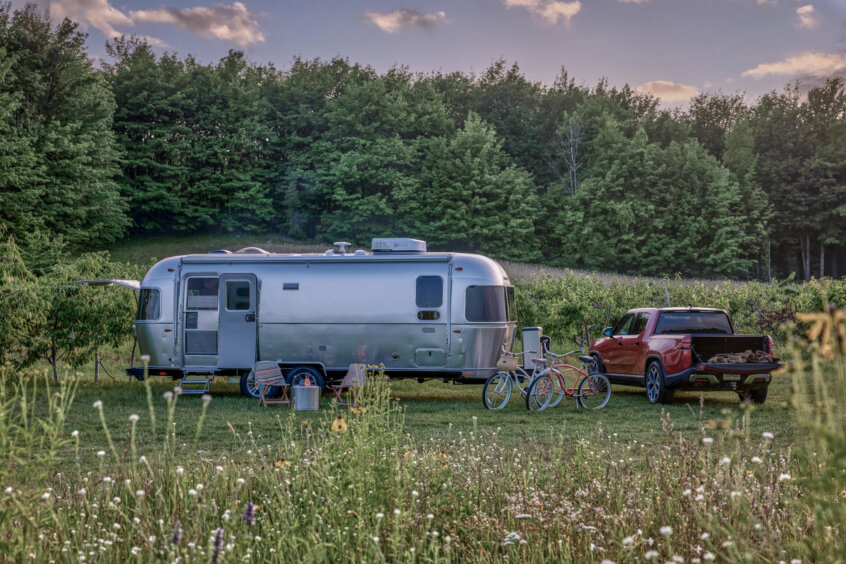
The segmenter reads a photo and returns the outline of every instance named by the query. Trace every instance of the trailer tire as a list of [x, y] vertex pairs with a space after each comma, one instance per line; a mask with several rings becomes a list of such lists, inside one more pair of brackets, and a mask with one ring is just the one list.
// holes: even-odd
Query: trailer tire
[[[254, 399], [259, 399], [261, 392], [261, 386], [257, 386], [254, 381], [253, 371], [242, 373], [240, 381], [240, 390], [243, 396]], [[281, 392], [280, 388], [276, 386], [272, 386], [268, 391], [265, 397], [270, 399], [278, 397]]]
[[289, 386], [301, 385], [305, 378], [307, 377], [312, 381], [312, 385], [319, 386], [321, 390], [321, 395], [325, 388], [325, 380], [320, 371], [311, 366], [295, 366], [286, 376]]
[[666, 384], [664, 370], [662, 364], [657, 361], [652, 361], [647, 367], [645, 378], [645, 382], [647, 393], [647, 397], [650, 403], [655, 404], [660, 403], [665, 404], [671, 402], [674, 394], [672, 390], [667, 389]]
[[758, 388], [759, 389], [748, 390], [744, 392], [739, 394], [742, 403], [746, 403], [763, 404], [767, 398], [768, 392], [768, 387]]

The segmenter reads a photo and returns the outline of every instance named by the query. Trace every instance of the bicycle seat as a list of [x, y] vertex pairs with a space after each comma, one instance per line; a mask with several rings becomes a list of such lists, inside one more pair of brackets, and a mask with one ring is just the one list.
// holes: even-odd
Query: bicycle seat
[[536, 364], [545, 364], [548, 362], [547, 359], [543, 358], [532, 358], [531, 361]]
[[591, 363], [595, 360], [593, 357], [589, 356], [578, 356], [579, 360], [586, 363]]

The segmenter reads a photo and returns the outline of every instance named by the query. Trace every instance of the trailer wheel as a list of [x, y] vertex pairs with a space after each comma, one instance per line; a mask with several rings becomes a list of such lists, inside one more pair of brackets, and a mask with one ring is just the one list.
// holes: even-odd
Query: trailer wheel
[[[252, 371], [242, 373], [240, 381], [240, 389], [243, 396], [250, 398], [257, 399], [260, 397], [262, 389], [262, 385], [255, 383], [254, 377]], [[282, 392], [277, 386], [271, 386], [266, 395], [267, 398], [276, 398]]]
[[741, 402], [746, 403], [763, 404], [767, 398], [768, 392], [768, 387], [765, 387], [752, 390], [748, 390], [739, 394]]
[[325, 381], [323, 376], [316, 368], [309, 366], [296, 366], [287, 374], [286, 378], [290, 386], [298, 386], [304, 384], [306, 377], [311, 381], [311, 385], [319, 386], [322, 394], [325, 388]]
[[666, 388], [664, 371], [660, 362], [652, 361], [647, 368], [645, 381], [647, 397], [650, 403], [654, 404], [661, 403], [669, 403], [673, 397], [673, 391]]

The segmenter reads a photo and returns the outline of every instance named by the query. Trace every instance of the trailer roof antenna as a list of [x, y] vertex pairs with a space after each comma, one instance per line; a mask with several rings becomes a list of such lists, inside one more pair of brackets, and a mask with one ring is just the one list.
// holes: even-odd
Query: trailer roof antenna
[[334, 242], [333, 244], [334, 246], [338, 246], [339, 248], [337, 252], [339, 254], [347, 254], [347, 247], [352, 245], [351, 243], [347, 242]]

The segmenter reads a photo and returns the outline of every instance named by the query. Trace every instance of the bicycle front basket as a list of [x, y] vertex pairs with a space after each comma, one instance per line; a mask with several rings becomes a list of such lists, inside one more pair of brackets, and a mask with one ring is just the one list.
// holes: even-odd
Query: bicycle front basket
[[500, 356], [497, 362], [497, 369], [507, 371], [515, 371], [518, 367], [518, 361], [515, 355], [508, 354], [504, 354]]

